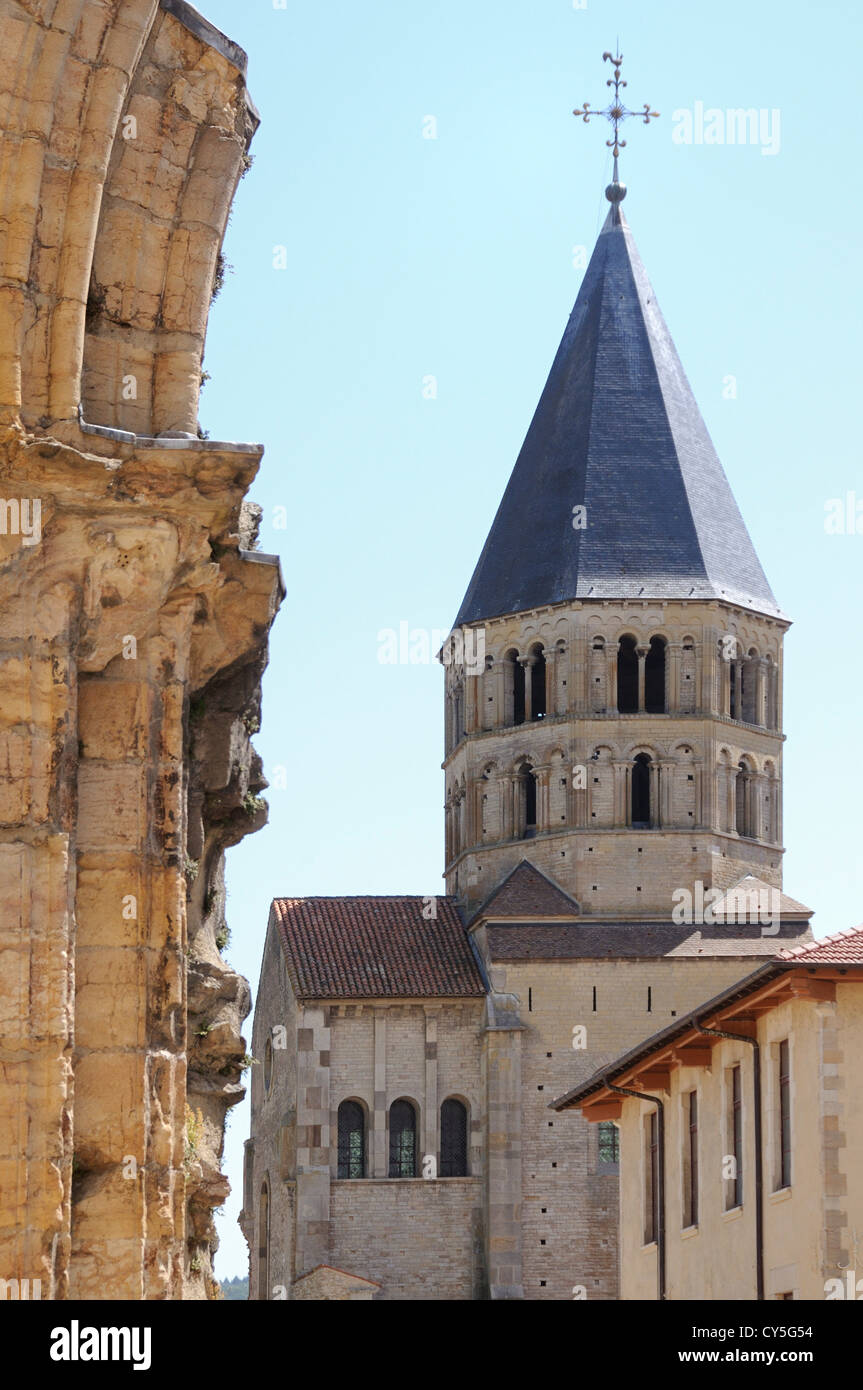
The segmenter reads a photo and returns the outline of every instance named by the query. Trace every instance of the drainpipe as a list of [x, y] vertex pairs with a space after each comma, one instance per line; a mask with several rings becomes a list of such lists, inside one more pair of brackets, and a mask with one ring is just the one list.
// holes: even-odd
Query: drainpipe
[[706, 1027], [696, 1021], [694, 1025], [700, 1033], [725, 1039], [748, 1043], [753, 1047], [754, 1095], [754, 1138], [755, 1142], [756, 1258], [757, 1301], [764, 1301], [764, 1214], [763, 1191], [762, 1122], [762, 1106], [760, 1048], [757, 1039], [721, 1030]]
[[611, 1091], [656, 1105], [659, 1118], [657, 1155], [658, 1163], [658, 1208], [657, 1253], [658, 1275], [658, 1301], [664, 1301], [666, 1297], [666, 1252], [665, 1229], [665, 1137], [664, 1104], [659, 1097], [615, 1085], [606, 1079], [604, 1085]]

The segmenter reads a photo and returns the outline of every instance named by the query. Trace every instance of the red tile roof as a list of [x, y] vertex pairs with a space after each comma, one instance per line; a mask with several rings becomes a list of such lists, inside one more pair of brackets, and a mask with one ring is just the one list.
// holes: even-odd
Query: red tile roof
[[842, 931], [821, 939], [810, 945], [804, 945], [792, 950], [784, 950], [778, 954], [777, 959], [809, 963], [863, 964], [863, 925]]
[[[462, 997], [484, 996], [485, 986], [453, 897], [385, 897], [322, 897], [274, 899], [272, 907], [295, 996], [302, 999]], [[437, 914], [432, 918], [422, 914], [433, 904]]]

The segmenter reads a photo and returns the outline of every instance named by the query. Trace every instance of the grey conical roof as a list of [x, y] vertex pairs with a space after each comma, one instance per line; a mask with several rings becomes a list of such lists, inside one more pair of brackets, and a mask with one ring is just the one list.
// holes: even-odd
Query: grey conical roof
[[[769, 615], [780, 614], [699, 411], [620, 207], [613, 205], [603, 227], [533, 419], [456, 620], [456, 625], [579, 598], [723, 599]], [[573, 507], [586, 507], [586, 530], [573, 529]]]

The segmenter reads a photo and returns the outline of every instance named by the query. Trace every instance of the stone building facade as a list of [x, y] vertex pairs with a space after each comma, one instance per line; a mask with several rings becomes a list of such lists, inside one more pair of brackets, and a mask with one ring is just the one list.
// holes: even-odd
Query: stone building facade
[[[863, 1291], [860, 1238], [863, 1227], [863, 1181], [856, 1157], [863, 1142], [863, 1095], [856, 1064], [863, 1041], [863, 930], [857, 928], [780, 955], [776, 959], [645, 1042], [555, 1102], [554, 1113], [564, 1115], [577, 1107], [589, 1121], [617, 1123], [620, 1133], [621, 1189], [621, 1297], [625, 1299], [718, 1300], [859, 1300]], [[657, 1139], [661, 1128], [663, 1157], [660, 1167]]]
[[3, 161], [0, 167], [0, 673], [0, 1278], [39, 1281], [43, 1299], [157, 1299], [212, 1296], [213, 1212], [229, 1191], [220, 1169], [225, 1111], [242, 1097], [248, 986], [225, 962], [223, 852], [266, 818], [261, 764], [248, 739], [258, 722], [267, 637], [282, 591], [277, 560], [256, 552], [256, 514], [244, 499], [260, 464], [261, 446], [206, 440], [197, 424], [204, 338], [227, 216], [258, 117], [245, 89], [244, 53], [182, 0], [58, 3], [54, 0], [3, 0], [0, 11]]
[[445, 668], [445, 898], [422, 900], [277, 898], [272, 908], [255, 1016], [254, 1047], [264, 1074], [254, 1079], [242, 1222], [251, 1250], [253, 1298], [288, 1297], [320, 1265], [375, 1282], [380, 1299], [571, 1299], [575, 1288], [601, 1300], [618, 1297], [618, 1159], [614, 1127], [599, 1133], [578, 1116], [550, 1113], [548, 1102], [651, 1033], [751, 971], [753, 962], [810, 939], [809, 910], [782, 893], [782, 639], [788, 624], [770, 590], [698, 411], [620, 208], [624, 190], [614, 182], [609, 212], [540, 401], [442, 658]]

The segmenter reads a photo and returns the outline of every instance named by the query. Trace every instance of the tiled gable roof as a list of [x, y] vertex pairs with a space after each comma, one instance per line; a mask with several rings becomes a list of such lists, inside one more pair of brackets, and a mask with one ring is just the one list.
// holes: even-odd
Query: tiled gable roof
[[[294, 993], [301, 999], [448, 997], [475, 997], [486, 993], [482, 978], [453, 897], [355, 897], [275, 898], [272, 908]], [[422, 916], [432, 903], [437, 911], [434, 917]]]
[[525, 859], [516, 866], [474, 915], [473, 920], [486, 919], [546, 917], [576, 917], [580, 911], [578, 903], [547, 875]]

